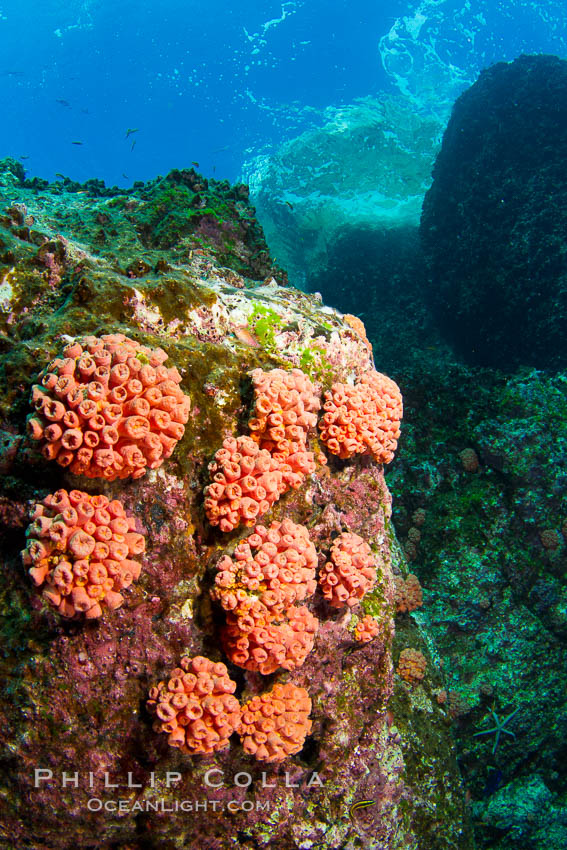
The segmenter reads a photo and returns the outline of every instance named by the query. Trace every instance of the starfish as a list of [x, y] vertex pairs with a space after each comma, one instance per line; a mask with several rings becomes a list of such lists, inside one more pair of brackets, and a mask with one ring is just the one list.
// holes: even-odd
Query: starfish
[[500, 735], [503, 733], [511, 736], [515, 739], [515, 734], [509, 730], [505, 728], [509, 721], [517, 714], [521, 707], [518, 707], [510, 714], [503, 719], [500, 719], [494, 710], [490, 710], [495, 724], [492, 728], [475, 733], [472, 737], [475, 737], [495, 733], [495, 740], [492, 750], [492, 754], [494, 755], [500, 740]]

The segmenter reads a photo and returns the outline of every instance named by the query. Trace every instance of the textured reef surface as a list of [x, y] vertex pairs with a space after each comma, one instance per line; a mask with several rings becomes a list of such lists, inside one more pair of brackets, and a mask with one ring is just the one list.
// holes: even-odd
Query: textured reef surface
[[[348, 585], [349, 605], [341, 605], [336, 584], [305, 599], [304, 621], [319, 620], [312, 651], [268, 675], [233, 664], [222, 649], [223, 612], [211, 594], [220, 558], [228, 569], [252, 523], [237, 525], [227, 532], [216, 526], [208, 466], [225, 440], [247, 434], [254, 403], [254, 370], [301, 370], [321, 395], [338, 382], [354, 385], [373, 370], [372, 351], [360, 325], [310, 296], [287, 287], [284, 272], [273, 266], [245, 187], [205, 180], [193, 171], [178, 171], [128, 191], [109, 190], [98, 183], [26, 181], [20, 165], [7, 159], [0, 164], [0, 429], [1, 766], [0, 831], [2, 846], [44, 850], [71, 848], [260, 848], [468, 848], [472, 846], [438, 657], [427, 633], [411, 612], [422, 600], [394, 533], [383, 467], [370, 453], [327, 452], [321, 429], [312, 428], [289, 462], [304, 464], [278, 500], [262, 502], [263, 522], [290, 520], [305, 527], [321, 567], [341, 558], [337, 542], [362, 538], [361, 552], [375, 563], [375, 581], [362, 600], [356, 584]], [[309, 701], [299, 697], [296, 717], [307, 736], [283, 762], [260, 762], [252, 754], [261, 738], [243, 748], [234, 734], [228, 747], [200, 755], [189, 754], [158, 731], [151, 710], [168, 689], [176, 694], [170, 705], [186, 705], [180, 682], [184, 670], [201, 669], [218, 693], [230, 691], [221, 663], [226, 664], [236, 700], [249, 705], [249, 735], [262, 693], [310, 695], [310, 724], [303, 717]], [[110, 405], [102, 405], [100, 388], [88, 383], [88, 399], [64, 395], [72, 410], [64, 413], [45, 393], [60, 394], [94, 367], [75, 341], [91, 337], [99, 384], [108, 381]], [[92, 572], [85, 560], [93, 545], [109, 571]], [[140, 374], [121, 395], [122, 361]], [[125, 352], [118, 336], [108, 338], [106, 352], [92, 337], [125, 335], [134, 347]], [[169, 404], [145, 388], [156, 373]], [[67, 533], [69, 562], [53, 554]], [[98, 431], [116, 448], [98, 454]], [[88, 417], [91, 448], [78, 432]], [[167, 711], [161, 706], [157, 717], [167, 726]], [[182, 655], [210, 659], [182, 663]], [[94, 467], [112, 471], [93, 478]], [[85, 413], [94, 400], [98, 413]]]

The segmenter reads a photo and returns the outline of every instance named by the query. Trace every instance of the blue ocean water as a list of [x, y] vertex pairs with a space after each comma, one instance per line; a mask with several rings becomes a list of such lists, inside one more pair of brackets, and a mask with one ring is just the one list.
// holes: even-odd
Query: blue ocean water
[[285, 141], [328, 122], [329, 110], [347, 107], [361, 98], [379, 99], [396, 92], [418, 113], [434, 115], [443, 123], [456, 96], [489, 64], [528, 52], [567, 54], [567, 8], [557, 0], [536, 3], [523, 0], [477, 0], [463, 4], [460, 0], [395, 0], [389, 3], [364, 0], [355, 4], [346, 0], [299, 0], [229, 3], [222, 0], [122, 0], [46, 0], [24, 3], [19, 0], [0, 2], [0, 106], [3, 118], [0, 130], [0, 154], [21, 157], [29, 175], [53, 179], [58, 172], [80, 181], [94, 176], [122, 187], [195, 162], [205, 175], [231, 179], [257, 177], [259, 168]]

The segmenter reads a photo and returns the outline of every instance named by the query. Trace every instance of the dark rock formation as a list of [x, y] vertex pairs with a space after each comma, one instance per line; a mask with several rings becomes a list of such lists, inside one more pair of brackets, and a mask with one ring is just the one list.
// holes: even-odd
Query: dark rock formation
[[430, 297], [444, 335], [469, 362], [503, 368], [524, 365], [540, 368], [564, 366], [567, 362], [567, 253], [564, 246], [567, 229], [567, 62], [552, 56], [523, 56], [510, 64], [500, 63], [483, 72], [477, 82], [456, 101], [434, 169], [434, 181], [425, 198], [421, 224], [422, 241], [429, 268]]

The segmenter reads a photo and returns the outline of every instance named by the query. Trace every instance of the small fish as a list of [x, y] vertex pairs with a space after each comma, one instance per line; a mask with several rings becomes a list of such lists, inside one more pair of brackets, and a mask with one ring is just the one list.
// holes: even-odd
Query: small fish
[[128, 175], [127, 175], [124, 173], [122, 173], [122, 177], [127, 180], [129, 179]]
[[81, 141], [72, 141], [71, 144], [78, 146], [82, 146], [84, 143]]
[[288, 201], [285, 201], [285, 204], [292, 210], [294, 209], [293, 205]]
[[56, 101], [55, 102], [67, 108], [71, 108], [70, 103], [67, 101], [63, 99], [56, 99]]
[[130, 135], [139, 131], [139, 128], [128, 128], [126, 132], [125, 138], [127, 139]]
[[131, 148], [131, 152], [133, 151], [136, 145], [136, 141], [135, 139], [132, 143]]
[[363, 801], [358, 801], [351, 805], [349, 810], [349, 814], [352, 820], [354, 812], [360, 809], [365, 808], [369, 806], [374, 804], [376, 802], [373, 800], [361, 800]]
[[216, 171], [216, 165], [213, 165], [212, 168], [212, 172], [215, 173]]
[[192, 161], [191, 163], [194, 167], [199, 168], [199, 162], [195, 161]]
[[256, 348], [260, 348], [261, 346], [260, 342], [257, 339], [250, 331], [246, 325], [235, 327], [233, 332], [237, 339], [243, 343], [251, 347]]
[[214, 150], [213, 149], [213, 153], [216, 153], [225, 151], [229, 149], [229, 146], [225, 146], [218, 149]]
[[30, 158], [30, 156], [28, 155], [22, 155], [18, 157], [20, 158], [18, 159], [22, 160], [26, 160]]

